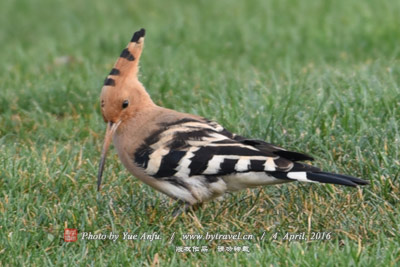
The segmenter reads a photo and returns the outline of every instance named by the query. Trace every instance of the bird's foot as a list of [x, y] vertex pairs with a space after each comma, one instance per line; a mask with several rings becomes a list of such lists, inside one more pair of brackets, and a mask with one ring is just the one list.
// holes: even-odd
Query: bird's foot
[[188, 202], [178, 201], [179, 206], [177, 208], [176, 207], [172, 213], [172, 217], [175, 218], [182, 214], [182, 213], [187, 211], [191, 206]]
[[182, 214], [182, 213], [186, 212], [190, 210], [195, 211], [200, 207], [202, 206], [202, 203], [200, 203], [192, 205], [190, 203], [178, 200], [179, 205], [177, 208], [176, 207], [172, 213], [172, 217], [175, 218]]

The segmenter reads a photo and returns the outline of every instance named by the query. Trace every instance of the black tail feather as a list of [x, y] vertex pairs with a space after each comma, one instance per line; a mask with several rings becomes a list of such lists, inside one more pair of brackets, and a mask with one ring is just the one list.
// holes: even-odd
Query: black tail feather
[[339, 174], [335, 174], [324, 172], [323, 172], [324, 174], [333, 175], [339, 178], [346, 179], [352, 181], [352, 182], [357, 184], [358, 185], [365, 185], [369, 184], [369, 181], [364, 180], [356, 177], [354, 177], [347, 175]]
[[366, 181], [359, 178], [354, 177], [346, 175], [337, 174], [324, 172], [308, 172], [307, 175], [307, 179], [318, 182], [323, 183], [337, 184], [342, 185], [355, 187], [358, 185], [365, 185], [370, 183]]

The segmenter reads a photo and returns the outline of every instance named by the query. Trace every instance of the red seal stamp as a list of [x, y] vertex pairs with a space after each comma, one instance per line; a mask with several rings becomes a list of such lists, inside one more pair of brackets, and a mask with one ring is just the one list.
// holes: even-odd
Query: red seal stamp
[[78, 232], [77, 229], [73, 229], [67, 228], [68, 229], [64, 229], [64, 241], [67, 242], [76, 242], [77, 240], [77, 236]]

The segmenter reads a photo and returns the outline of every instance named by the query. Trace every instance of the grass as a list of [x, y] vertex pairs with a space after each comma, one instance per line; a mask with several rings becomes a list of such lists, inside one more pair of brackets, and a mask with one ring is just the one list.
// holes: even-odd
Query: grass
[[[79, 1], [22, 0], [0, 2], [0, 44], [0, 89], [0, 265], [102, 265], [108, 264], [184, 266], [214, 265], [223, 266], [257, 265], [312, 266], [397, 266], [400, 260], [399, 176], [400, 172], [400, 74], [398, 37], [400, 33], [398, 25], [400, 2], [387, 0], [290, 1], [169, 1], [161, 4], [157, 1]], [[101, 193], [96, 192], [96, 176], [105, 126], [100, 115], [99, 96], [102, 82], [134, 31], [142, 27], [147, 29], [145, 50], [141, 60], [141, 80], [157, 104], [214, 119], [238, 134], [266, 140], [294, 150], [308, 152], [317, 158], [315, 164], [326, 170], [367, 178], [371, 185], [358, 189], [335, 186], [296, 183], [255, 189], [226, 196], [224, 201], [205, 204], [201, 209], [172, 220], [170, 215], [175, 206], [173, 202], [132, 177], [124, 168], [114, 152], [109, 155]], [[80, 238], [83, 232], [102, 233], [158, 233], [162, 240], [79, 240], [72, 244], [63, 241], [64, 228], [78, 228]], [[254, 240], [183, 240], [183, 234], [253, 234]], [[286, 241], [282, 238], [286, 233], [303, 234], [310, 238], [313, 232], [331, 233], [331, 240]], [[249, 252], [218, 252], [218, 246], [249, 248]], [[209, 252], [175, 252], [185, 247], [208, 246]]]

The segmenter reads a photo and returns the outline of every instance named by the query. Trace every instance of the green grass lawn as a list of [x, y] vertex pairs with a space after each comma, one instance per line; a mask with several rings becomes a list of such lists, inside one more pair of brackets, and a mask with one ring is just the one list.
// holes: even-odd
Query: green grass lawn
[[[400, 64], [400, 28], [399, 24], [400, 2], [391, 0], [281, 1], [145, 1], [116, 1], [6, 0], [0, 2], [0, 265], [68, 265], [137, 264], [171, 266], [202, 266], [206, 264], [222, 266], [262, 265], [305, 266], [398, 266], [400, 259]], [[129, 175], [113, 150], [108, 157], [101, 193], [96, 192], [96, 177], [105, 127], [100, 113], [99, 96], [103, 81], [133, 33], [142, 27], [147, 29], [145, 47], [141, 60], [141, 80], [157, 104], [181, 111], [193, 113], [218, 121], [231, 131], [246, 136], [266, 140], [291, 149], [309, 153], [316, 158], [315, 164], [328, 171], [348, 174], [370, 180], [370, 185], [358, 189], [328, 185], [294, 183], [248, 190], [226, 196], [224, 200], [205, 204], [202, 208], [173, 220], [170, 215], [177, 204]], [[159, 234], [159, 240], [84, 240], [68, 243], [63, 240], [64, 228], [77, 228], [81, 239], [84, 231], [94, 234]], [[239, 234], [253, 235], [253, 240], [184, 240], [184, 234]], [[308, 240], [287, 241], [283, 238], [287, 234], [305, 234]], [[329, 233], [330, 240], [309, 240], [317, 232]], [[208, 251], [178, 252], [185, 247], [192, 249], [207, 247]], [[235, 250], [248, 248], [249, 252]]]

